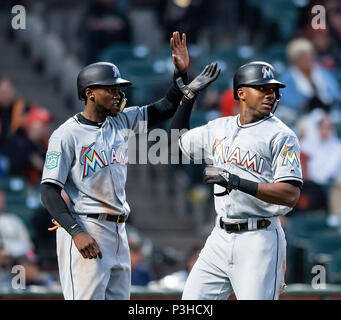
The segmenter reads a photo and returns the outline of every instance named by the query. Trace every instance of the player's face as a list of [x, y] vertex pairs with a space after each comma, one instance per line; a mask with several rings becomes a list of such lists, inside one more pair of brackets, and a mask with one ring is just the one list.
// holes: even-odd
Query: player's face
[[244, 87], [244, 98], [245, 103], [250, 111], [255, 115], [255, 117], [260, 119], [270, 114], [272, 108], [276, 98], [276, 92], [275, 94], [276, 86], [273, 84], [267, 84], [263, 85], [258, 85], [250, 87]]
[[115, 116], [118, 114], [119, 110], [119, 105], [121, 96], [120, 95], [120, 87], [119, 85], [116, 85], [112, 86], [104, 86], [98, 87], [94, 90], [94, 94], [96, 105], [96, 109], [101, 113], [103, 113], [107, 116]]

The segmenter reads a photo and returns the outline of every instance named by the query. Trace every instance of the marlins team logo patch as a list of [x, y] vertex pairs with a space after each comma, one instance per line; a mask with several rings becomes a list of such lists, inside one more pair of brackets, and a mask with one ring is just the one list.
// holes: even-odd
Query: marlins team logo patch
[[293, 150], [294, 146], [286, 146], [282, 152], [281, 154], [283, 158], [283, 160], [282, 165], [285, 166], [289, 163], [292, 165], [296, 164], [299, 168], [299, 161], [296, 152]]
[[[116, 149], [112, 148], [109, 152], [104, 150], [97, 153], [94, 149], [95, 141], [88, 146], [82, 147], [80, 157], [80, 163], [83, 167], [83, 177], [87, 177], [90, 171], [95, 172], [97, 167], [102, 169], [110, 165], [119, 164], [127, 164], [128, 160], [127, 156], [124, 151], [119, 146]], [[122, 146], [125, 146], [126, 141]]]
[[52, 169], [57, 167], [59, 162], [60, 152], [47, 152], [46, 156], [45, 167], [48, 169]]
[[263, 66], [262, 71], [263, 75], [263, 79], [270, 79], [274, 78], [274, 76], [272, 70], [269, 66]]
[[120, 76], [121, 78], [120, 73], [117, 67], [115, 66], [113, 66], [113, 71], [115, 79], [116, 78], [120, 78]]

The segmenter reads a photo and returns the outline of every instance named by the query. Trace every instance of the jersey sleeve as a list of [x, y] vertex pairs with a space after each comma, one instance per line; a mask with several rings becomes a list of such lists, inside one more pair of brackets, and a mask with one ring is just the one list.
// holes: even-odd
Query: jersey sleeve
[[189, 158], [193, 161], [203, 159], [211, 159], [211, 153], [209, 149], [209, 129], [207, 125], [204, 125], [190, 130], [183, 134], [178, 140], [179, 146], [182, 152]]
[[52, 134], [49, 143], [44, 166], [41, 183], [45, 183], [47, 182], [56, 184], [63, 188], [68, 176], [72, 163], [74, 159], [74, 150], [72, 146], [66, 142], [69, 140]]
[[288, 180], [295, 180], [299, 182], [303, 183], [302, 176], [302, 172], [300, 160], [300, 148], [298, 140], [296, 136], [291, 135], [287, 135], [273, 142], [273, 163], [272, 163], [274, 178], [275, 182], [278, 182]]
[[126, 127], [131, 130], [136, 134], [146, 133], [148, 129], [147, 126], [147, 118], [148, 120], [147, 111], [147, 106], [143, 106], [145, 107], [133, 107], [125, 108], [123, 112], [123, 118], [126, 123]]

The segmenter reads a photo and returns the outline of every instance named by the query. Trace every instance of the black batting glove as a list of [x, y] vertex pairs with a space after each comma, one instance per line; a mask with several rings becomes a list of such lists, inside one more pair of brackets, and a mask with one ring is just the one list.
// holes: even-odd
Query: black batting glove
[[209, 166], [205, 168], [204, 173], [204, 182], [207, 184], [217, 184], [225, 188], [226, 188], [226, 190], [220, 193], [214, 193], [215, 196], [223, 196], [228, 194], [234, 189], [238, 189], [240, 184], [240, 178], [236, 175], [230, 173], [226, 170], [221, 168], [218, 168], [213, 166]]
[[190, 83], [187, 85], [184, 84], [182, 79], [181, 77], [177, 77], [176, 82], [179, 88], [187, 99], [190, 100], [196, 97], [200, 92], [206, 88], [213, 82], [217, 79], [221, 71], [221, 70], [217, 68], [217, 63], [215, 62], [206, 66], [204, 70]]

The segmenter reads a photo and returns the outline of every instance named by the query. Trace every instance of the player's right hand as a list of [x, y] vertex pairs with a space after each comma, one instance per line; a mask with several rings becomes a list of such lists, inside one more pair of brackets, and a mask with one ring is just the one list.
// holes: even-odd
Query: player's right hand
[[77, 248], [82, 255], [84, 259], [96, 259], [98, 256], [101, 260], [102, 258], [102, 254], [97, 243], [88, 233], [84, 232], [79, 233], [73, 237], [73, 240]]
[[217, 184], [227, 189], [224, 192], [220, 193], [214, 193], [215, 196], [223, 196], [228, 194], [234, 189], [238, 189], [239, 185], [239, 181], [240, 181], [238, 176], [230, 173], [227, 170], [209, 165], [205, 168], [204, 173], [203, 179], [206, 184]]
[[182, 35], [182, 40], [178, 31], [177, 32], [173, 32], [173, 36], [170, 40], [170, 45], [172, 52], [172, 57], [173, 63], [175, 67], [178, 71], [183, 71], [187, 69], [189, 64], [189, 55], [188, 50], [186, 44], [186, 35], [184, 32]]

